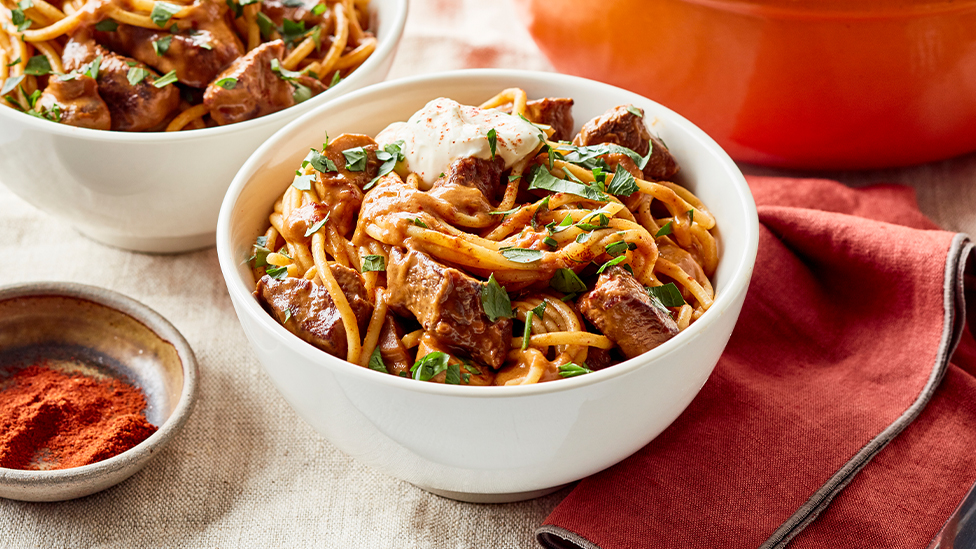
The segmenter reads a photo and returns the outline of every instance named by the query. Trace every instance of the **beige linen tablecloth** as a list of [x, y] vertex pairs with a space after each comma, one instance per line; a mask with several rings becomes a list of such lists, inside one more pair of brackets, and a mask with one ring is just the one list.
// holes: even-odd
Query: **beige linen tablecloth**
[[[187, 337], [199, 360], [201, 379], [199, 401], [183, 432], [141, 472], [118, 486], [89, 497], [64, 503], [37, 504], [0, 500], [0, 547], [290, 547], [535, 548], [532, 533], [569, 489], [533, 501], [502, 505], [474, 505], [443, 499], [355, 463], [327, 443], [295, 415], [273, 387], [251, 353], [228, 298], [213, 249], [175, 256], [156, 256], [131, 253], [103, 246], [75, 233], [70, 226], [31, 207], [0, 186], [0, 285], [43, 280], [73, 281], [110, 288], [142, 301], [169, 319]], [[414, 0], [391, 78], [458, 68], [481, 66], [551, 70], [520, 25], [509, 2]], [[922, 209], [947, 229], [976, 232], [975, 155], [926, 166], [881, 172], [826, 174], [856, 185], [879, 180], [909, 183], [917, 188]], [[747, 166], [750, 173], [784, 173]]]

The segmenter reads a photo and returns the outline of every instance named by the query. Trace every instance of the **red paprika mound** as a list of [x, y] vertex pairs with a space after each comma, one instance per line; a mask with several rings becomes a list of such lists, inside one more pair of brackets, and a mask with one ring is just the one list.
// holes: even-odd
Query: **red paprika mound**
[[47, 361], [41, 361], [17, 371], [5, 380], [0, 381], [0, 467], [15, 469], [45, 470], [77, 467], [108, 459], [137, 445], [158, 430], [145, 418], [146, 399], [139, 389], [118, 379], [89, 376], [53, 368]]

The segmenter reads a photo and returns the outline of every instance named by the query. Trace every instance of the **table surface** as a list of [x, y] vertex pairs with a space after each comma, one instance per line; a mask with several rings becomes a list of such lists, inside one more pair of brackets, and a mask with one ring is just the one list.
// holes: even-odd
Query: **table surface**
[[[440, 498], [356, 463], [328, 444], [293, 413], [271, 384], [250, 351], [226, 292], [214, 249], [167, 257], [131, 253], [100, 245], [74, 232], [68, 224], [32, 208], [0, 185], [0, 254], [5, 258], [0, 269], [0, 284], [48, 280], [71, 281], [107, 287], [142, 301], [172, 321], [190, 342], [200, 363], [201, 377], [199, 401], [183, 432], [142, 471], [121, 485], [86, 498], [56, 504], [37, 504], [0, 500], [0, 547], [122, 547], [141, 546], [206, 547], [266, 546], [495, 548], [536, 547], [532, 533], [569, 490], [527, 502], [499, 505], [467, 504]], [[498, 67], [553, 70], [518, 23], [510, 1], [414, 0], [391, 78], [468, 67]], [[915, 187], [921, 209], [947, 230], [976, 232], [976, 165], [976, 154], [922, 166], [865, 172], [800, 173], [742, 165], [745, 173], [828, 177], [856, 186], [879, 182], [900, 182]]]

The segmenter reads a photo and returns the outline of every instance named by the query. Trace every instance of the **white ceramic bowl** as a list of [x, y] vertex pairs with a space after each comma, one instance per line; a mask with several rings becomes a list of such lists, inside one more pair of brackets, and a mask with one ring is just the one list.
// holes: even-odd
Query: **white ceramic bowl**
[[52, 123], [6, 108], [0, 108], [0, 181], [31, 205], [71, 223], [77, 230], [98, 241], [121, 248], [147, 252], [180, 252], [213, 245], [217, 217], [223, 195], [240, 166], [261, 143], [289, 122], [317, 106], [353, 90], [382, 81], [388, 73], [407, 17], [407, 0], [371, 0], [371, 12], [378, 41], [377, 49], [364, 64], [333, 88], [301, 104], [264, 117], [232, 125], [175, 133], [136, 133], [93, 130]]
[[[733, 162], [714, 141], [681, 116], [641, 96], [605, 84], [564, 75], [503, 70], [472, 70], [417, 77], [371, 86], [321, 106], [278, 132], [251, 156], [232, 183], [220, 211], [217, 240], [219, 260], [234, 306], [255, 353], [280, 393], [301, 416], [340, 450], [368, 465], [434, 493], [469, 501], [512, 501], [536, 496], [615, 464], [638, 450], [665, 429], [690, 403], [711, 373], [731, 334], [747, 290], [757, 251], [758, 223], [754, 202], [744, 179]], [[370, 371], [331, 356], [300, 340], [274, 321], [253, 298], [254, 280], [245, 261], [257, 236], [264, 231], [274, 200], [282, 193], [310, 146], [320, 146], [326, 130], [334, 136], [346, 131], [374, 135], [392, 121], [404, 120], [434, 97], [444, 96], [475, 105], [512, 85], [525, 89], [530, 97], [559, 96], [574, 98], [577, 126], [613, 106], [630, 103], [643, 108], [656, 133], [664, 139], [682, 167], [680, 181], [696, 193], [716, 216], [722, 257], [713, 281], [718, 295], [712, 308], [687, 330], [647, 354], [595, 373], [532, 386], [474, 387], [423, 383]]]

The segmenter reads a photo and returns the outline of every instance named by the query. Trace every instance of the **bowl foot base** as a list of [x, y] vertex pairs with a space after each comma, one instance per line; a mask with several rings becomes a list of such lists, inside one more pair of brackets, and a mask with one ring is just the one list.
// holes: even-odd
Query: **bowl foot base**
[[454, 500], [471, 503], [507, 503], [523, 501], [533, 499], [551, 494], [563, 488], [569, 484], [554, 487], [536, 490], [522, 492], [502, 493], [493, 493], [489, 494], [461, 492], [420, 487], [424, 490], [442, 497]]
[[193, 235], [174, 237], [142, 237], [103, 232], [80, 227], [76, 227], [79, 233], [100, 243], [130, 251], [149, 253], [181, 253], [210, 247], [214, 245], [216, 240], [216, 233], [212, 232]]

